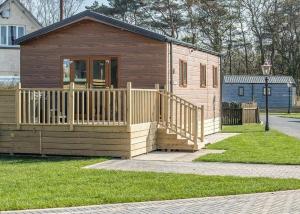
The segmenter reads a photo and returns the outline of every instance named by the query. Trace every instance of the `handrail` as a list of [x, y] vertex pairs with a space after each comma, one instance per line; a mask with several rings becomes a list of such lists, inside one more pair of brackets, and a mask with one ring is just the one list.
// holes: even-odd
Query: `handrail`
[[169, 92], [164, 90], [158, 92], [160, 103], [160, 115], [159, 124], [169, 130], [177, 134], [182, 137], [184, 137], [194, 142], [195, 146], [197, 144], [199, 139], [202, 143], [204, 140], [204, 106], [199, 107], [184, 99], [180, 98], [180, 97]]

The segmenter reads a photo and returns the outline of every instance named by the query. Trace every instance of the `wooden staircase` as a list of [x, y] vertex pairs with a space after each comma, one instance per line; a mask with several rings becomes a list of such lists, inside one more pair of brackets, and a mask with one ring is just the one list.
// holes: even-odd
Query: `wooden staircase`
[[159, 126], [158, 130], [157, 139], [158, 149], [162, 150], [175, 151], [196, 151], [204, 147], [204, 106], [199, 107], [165, 90], [158, 93], [159, 96], [157, 101], [159, 105], [158, 116], [158, 122]]
[[161, 127], [162, 128], [158, 128], [157, 135], [157, 148], [158, 150], [169, 151], [184, 151], [193, 152], [198, 150], [205, 147], [205, 143], [198, 140], [197, 144], [194, 142], [173, 132]]

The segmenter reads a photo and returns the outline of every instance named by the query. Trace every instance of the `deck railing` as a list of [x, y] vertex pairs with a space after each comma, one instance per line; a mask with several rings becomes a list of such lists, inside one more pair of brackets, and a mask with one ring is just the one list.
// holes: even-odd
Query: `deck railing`
[[25, 124], [30, 125], [69, 125], [72, 131], [74, 125], [111, 126], [121, 126], [151, 122], [156, 122], [163, 127], [179, 135], [195, 142], [199, 140], [203, 141], [204, 125], [204, 106], [199, 107], [165, 90], [160, 90], [158, 85], [153, 89], [135, 89], [131, 88], [131, 83], [127, 83], [127, 88], [85, 89], [80, 89], [74, 88], [74, 84], [71, 83], [69, 89], [22, 88], [18, 88], [16, 94], [17, 114], [16, 112], [17, 125]]
[[199, 139], [203, 143], [204, 137], [204, 106], [199, 107], [175, 95], [168, 92], [168, 91], [164, 90], [159, 92], [160, 114], [160, 118], [159, 123], [164, 127], [196, 143]]

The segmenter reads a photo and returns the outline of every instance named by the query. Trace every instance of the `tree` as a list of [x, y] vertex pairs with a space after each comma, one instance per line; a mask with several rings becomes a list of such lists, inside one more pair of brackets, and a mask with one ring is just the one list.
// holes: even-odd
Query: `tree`
[[[40, 22], [43, 26], [47, 26], [56, 22], [60, 20], [60, 15], [59, 0], [21, 0], [21, 1], [29, 11], [31, 11]], [[64, 18], [70, 17], [79, 11], [85, 1], [86, 0], [64, 0]]]

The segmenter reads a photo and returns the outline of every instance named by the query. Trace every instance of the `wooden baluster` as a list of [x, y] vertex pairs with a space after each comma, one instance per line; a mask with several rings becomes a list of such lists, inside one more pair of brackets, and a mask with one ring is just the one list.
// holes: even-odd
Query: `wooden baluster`
[[45, 124], [46, 113], [45, 109], [46, 111], [46, 103], [45, 99], [46, 95], [44, 94], [47, 92], [43, 91], [42, 94], [42, 99], [41, 97], [42, 101], [42, 123]]
[[131, 93], [131, 82], [128, 82], [127, 85], [127, 102], [126, 106], [127, 105], [126, 111], [127, 117], [126, 115], [127, 121], [127, 126], [130, 130], [130, 127], [132, 123], [132, 119], [131, 115], [132, 111], [132, 103], [131, 96], [132, 98]]
[[157, 123], [160, 123], [160, 97], [159, 84], [155, 84], [156, 93], [156, 97], [155, 106], [156, 104], [155, 108], [156, 106], [155, 111], [155, 118], [157, 121]]
[[28, 122], [30, 125], [31, 121], [31, 92], [32, 91], [28, 90]]
[[107, 115], [108, 119], [107, 124], [109, 125], [110, 124], [111, 114], [111, 92], [109, 88], [108, 92], [107, 105]]
[[106, 91], [104, 91], [106, 90], [102, 91], [102, 124], [104, 124], [105, 120], [105, 116], [106, 108], [105, 110], [106, 102], [105, 104], [106, 96]]
[[81, 102], [82, 106], [82, 113], [81, 118], [82, 116], [82, 122], [81, 122], [83, 125], [85, 120], [84, 119], [85, 109], [85, 105], [84, 107], [85, 103], [85, 92], [86, 91], [82, 90], [82, 104]]
[[51, 100], [50, 91], [47, 91], [47, 123], [50, 124], [50, 106]]
[[87, 118], [87, 124], [89, 124], [90, 118], [90, 90], [88, 87], [86, 90], [86, 104]]
[[42, 92], [38, 91], [38, 124], [42, 123], [41, 122], [41, 113], [40, 115], [41, 111], [41, 93]]
[[75, 92], [77, 93], [77, 101], [76, 99], [77, 104], [76, 102], [77, 108], [77, 119], [76, 117], [77, 121], [77, 124], [79, 124], [80, 118], [80, 91]]
[[191, 116], [192, 112], [191, 114], [191, 108], [192, 108], [190, 104], [188, 106], [188, 132], [190, 136], [191, 134], [191, 130], [192, 132], [191, 125], [192, 127], [191, 123], [192, 125], [192, 120]]
[[[74, 95], [74, 89], [75, 87], [74, 82], [71, 82], [70, 84], [68, 96], [68, 122], [70, 126], [70, 131], [73, 131], [74, 129], [74, 118], [75, 112]], [[79, 100], [76, 101], [79, 102]]]
[[198, 108], [196, 105], [194, 108], [194, 145], [196, 149], [198, 146]]
[[121, 119], [121, 100], [122, 102], [121, 97], [121, 92], [123, 91], [119, 91], [117, 92], [118, 94], [117, 102], [118, 106], [118, 111], [117, 109], [118, 113], [118, 125], [120, 125]]
[[36, 113], [35, 109], [36, 111], [35, 106], [35, 89], [33, 92], [33, 124], [37, 123], [36, 122], [35, 119]]
[[201, 142], [204, 142], [204, 105], [201, 105]]
[[57, 124], [60, 124], [60, 116], [61, 118], [60, 114], [61, 116], [60, 102], [60, 93], [61, 93], [58, 89], [57, 94], [57, 98], [56, 96], [57, 99], [57, 103], [56, 101], [57, 107]]
[[55, 91], [52, 91], [52, 123], [55, 124], [55, 110], [56, 112], [55, 105], [55, 95], [56, 95]]
[[184, 100], [183, 104], [184, 102], [184, 132], [185, 138], [187, 134], [186, 130], [187, 132], [187, 114], [186, 103]]
[[170, 94], [170, 102], [169, 100], [170, 104], [170, 126], [172, 130], [174, 130], [173, 119], [173, 95]]
[[65, 118], [66, 120], [65, 109], [65, 93], [66, 92], [62, 91], [62, 123], [65, 124], [66, 123]]
[[112, 112], [113, 121], [113, 125], [115, 125], [116, 120], [115, 116], [116, 110], [116, 104], [115, 106], [116, 101], [115, 90], [111, 89], [113, 90], [112, 93], [112, 103], [113, 107]]
[[95, 125], [95, 92], [96, 91], [92, 90], [92, 124]]
[[100, 102], [101, 104], [100, 99], [100, 92], [101, 91], [97, 90], [97, 104], [96, 102], [97, 108], [97, 124], [99, 124], [100, 118]]
[[175, 130], [177, 134], [178, 130], [178, 108], [177, 110], [178, 105], [177, 101], [177, 97], [175, 97]]
[[23, 123], [27, 123], [27, 117], [26, 112], [27, 108], [26, 99], [26, 92], [27, 91], [23, 90], [23, 102], [22, 100], [23, 104]]
[[126, 91], [123, 91], [123, 117], [124, 125], [126, 123], [127, 119], [127, 111], [126, 113], [127, 109], [126, 111], [127, 105], [126, 106], [127, 100], [127, 96]]
[[21, 107], [22, 109], [21, 96], [22, 96], [21, 93], [21, 84], [19, 83], [16, 90], [15, 95], [15, 101], [16, 109], [15, 107], [16, 113], [16, 123], [17, 129], [20, 129], [20, 125], [22, 121], [21, 122], [22, 114], [21, 116], [22, 112], [22, 111]]

